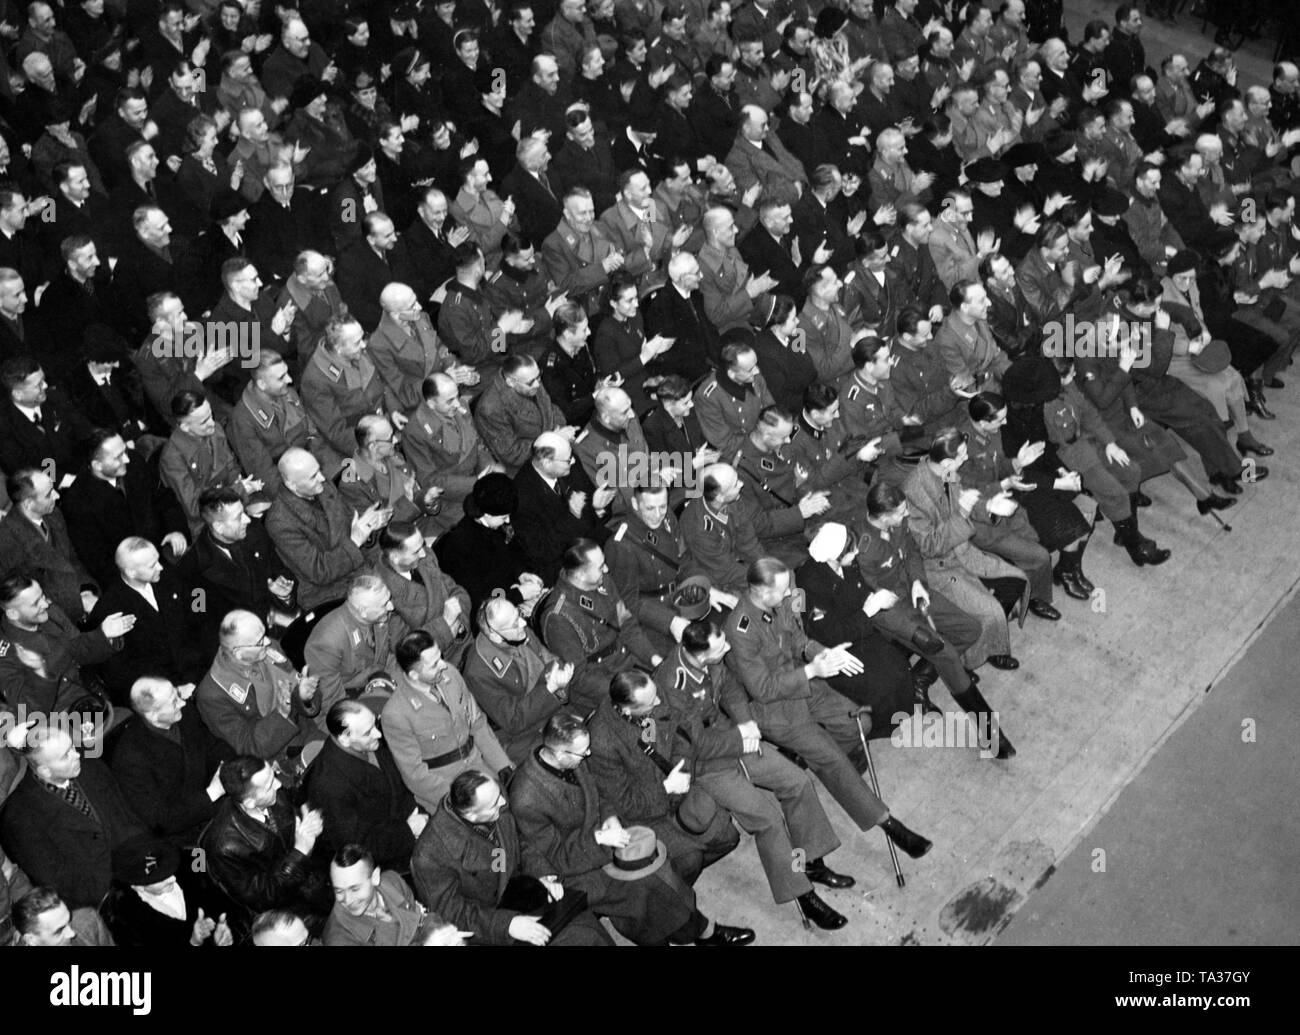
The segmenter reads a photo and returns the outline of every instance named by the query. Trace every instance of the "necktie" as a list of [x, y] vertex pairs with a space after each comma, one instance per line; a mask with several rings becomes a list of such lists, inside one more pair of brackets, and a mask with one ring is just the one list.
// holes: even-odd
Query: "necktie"
[[32, 421], [38, 429], [44, 431], [43, 418], [42, 414], [39, 408], [35, 410]]
[[265, 825], [270, 832], [277, 835], [279, 831], [279, 825], [275, 818], [272, 810], [267, 808], [265, 815]]
[[539, 181], [548, 194], [550, 194], [554, 199], [554, 194], [549, 183], [549, 181], [545, 172], [540, 172], [537, 174]]
[[98, 818], [89, 800], [81, 789], [77, 780], [71, 780], [66, 790], [65, 797], [69, 804], [78, 809], [83, 815], [93, 818]]
[[50, 536], [48, 528], [44, 522], [38, 522], [37, 527], [43, 539], [48, 543], [50, 539]]
[[95, 286], [93, 280], [88, 278], [83, 285], [85, 290], [88, 295], [93, 296], [95, 292]]
[[421, 586], [425, 585], [424, 579], [418, 569], [413, 569], [410, 574], [413, 582]]

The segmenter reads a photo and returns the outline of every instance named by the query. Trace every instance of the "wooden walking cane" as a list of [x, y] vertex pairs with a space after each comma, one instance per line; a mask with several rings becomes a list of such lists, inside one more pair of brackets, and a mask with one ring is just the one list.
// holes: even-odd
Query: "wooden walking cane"
[[[881, 798], [878, 780], [862, 724], [860, 714], [854, 713], [855, 720], [859, 734], [860, 742], [863, 749], [867, 765], [867, 770], [873, 791], [877, 798]], [[900, 889], [905, 887], [905, 879], [901, 869], [896, 849], [892, 839], [885, 833], [888, 848], [890, 857], [896, 877], [897, 885]]]

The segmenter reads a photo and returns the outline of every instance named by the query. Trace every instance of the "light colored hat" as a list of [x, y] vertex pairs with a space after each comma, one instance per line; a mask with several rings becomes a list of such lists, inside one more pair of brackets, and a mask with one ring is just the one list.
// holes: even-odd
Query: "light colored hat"
[[836, 560], [844, 554], [848, 539], [848, 530], [844, 525], [836, 522], [828, 522], [821, 527], [810, 542], [809, 553], [812, 558], [820, 563]]

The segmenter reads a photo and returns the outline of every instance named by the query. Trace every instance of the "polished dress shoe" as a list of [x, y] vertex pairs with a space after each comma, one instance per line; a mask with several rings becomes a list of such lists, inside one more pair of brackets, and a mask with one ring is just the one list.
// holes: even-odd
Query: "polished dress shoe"
[[1278, 390], [1283, 389], [1285, 386], [1284, 382], [1279, 378], [1275, 376], [1270, 379], [1265, 385], [1266, 388]]
[[1252, 454], [1262, 457], [1274, 456], [1275, 450], [1259, 441], [1250, 434], [1242, 434], [1237, 437], [1237, 448], [1243, 455]]
[[980, 681], [980, 677], [978, 673], [968, 668], [965, 671], [972, 684], [978, 685]]
[[823, 930], [838, 930], [847, 924], [847, 918], [833, 909], [812, 890], [798, 897], [797, 901], [805, 918]]
[[713, 933], [707, 937], [697, 938], [694, 944], [698, 946], [741, 946], [749, 944], [755, 940], [755, 933], [752, 929], [737, 927], [731, 927], [715, 923]]
[[1263, 391], [1263, 387], [1258, 381], [1247, 381], [1246, 386], [1246, 408], [1247, 412], [1266, 420], [1272, 420], [1277, 417], [1267, 406]]
[[1062, 587], [1066, 594], [1073, 599], [1082, 600], [1090, 600], [1091, 593], [1085, 589], [1079, 579], [1079, 574], [1072, 570], [1062, 570], [1058, 568], [1053, 573], [1053, 582]]
[[1218, 487], [1230, 495], [1241, 495], [1243, 491], [1241, 484], [1236, 478], [1216, 474], [1209, 476], [1210, 483]]
[[1006, 671], [1017, 670], [1020, 666], [1019, 660], [1008, 654], [991, 655], [987, 660], [992, 666], [998, 669]]
[[924, 856], [932, 847], [932, 842], [908, 828], [892, 816], [881, 823], [881, 827], [892, 842], [906, 854], [915, 859]]
[[[1259, 482], [1267, 479], [1270, 473], [1268, 467], [1260, 464], [1250, 463], [1251, 473], [1247, 480], [1255, 482]], [[1247, 465], [1243, 463], [1243, 477], [1248, 477], [1245, 473]]]
[[856, 883], [853, 877], [837, 873], [829, 868], [823, 858], [808, 863], [805, 868], [805, 875], [810, 882], [818, 884], [834, 889], [845, 889], [852, 888]]
[[1220, 510], [1227, 509], [1235, 505], [1237, 500], [1212, 494], [1205, 499], [1197, 501], [1197, 507], [1198, 511], [1202, 516], [1213, 510]]
[[1130, 495], [1133, 506], [1140, 507], [1148, 507], [1152, 506], [1153, 500], [1140, 491], [1136, 491]]
[[939, 675], [937, 668], [929, 659], [923, 658], [914, 665], [911, 670], [913, 688], [918, 695], [923, 694], [938, 681]]
[[1061, 616], [1060, 612], [1047, 602], [1036, 598], [1031, 598], [1028, 603], [1028, 608], [1029, 612], [1042, 619], [1052, 621], [1056, 621], [1060, 620]]

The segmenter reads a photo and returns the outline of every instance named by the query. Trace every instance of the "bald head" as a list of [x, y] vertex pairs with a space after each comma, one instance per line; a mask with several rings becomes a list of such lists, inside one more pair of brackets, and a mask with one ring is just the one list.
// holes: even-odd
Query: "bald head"
[[387, 285], [382, 291], [380, 297], [381, 307], [390, 314], [409, 309], [417, 303], [417, 297], [414, 291], [407, 285], [399, 282], [394, 282]]
[[219, 632], [219, 641], [223, 647], [237, 647], [241, 645], [256, 643], [266, 630], [259, 617], [250, 611], [237, 609], [227, 613], [221, 624]]
[[555, 432], [545, 432], [538, 436], [533, 445], [534, 453], [548, 451], [557, 456], [571, 456], [571, 447], [569, 441], [563, 436]]

